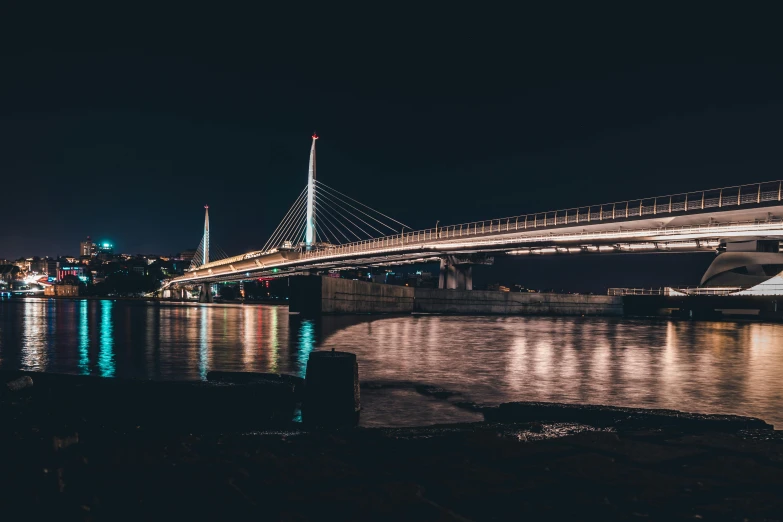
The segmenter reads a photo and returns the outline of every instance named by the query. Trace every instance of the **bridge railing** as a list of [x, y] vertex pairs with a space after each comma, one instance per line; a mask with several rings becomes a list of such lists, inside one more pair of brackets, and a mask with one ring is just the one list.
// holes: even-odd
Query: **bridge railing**
[[527, 230], [537, 230], [564, 225], [606, 222], [698, 211], [708, 209], [756, 205], [776, 201], [783, 201], [783, 181], [772, 181], [759, 183], [662, 196], [536, 213], [405, 232], [395, 235], [333, 246], [326, 249], [302, 253], [305, 258], [356, 253], [427, 242], [433, 240], [475, 236]]
[[648, 289], [642, 288], [608, 288], [608, 295], [613, 296], [630, 296], [634, 295], [649, 296], [671, 296], [702, 295], [727, 296], [743, 289], [740, 287], [664, 287], [662, 288], [652, 288]]
[[663, 288], [609, 288], [607, 294], [610, 296], [642, 295], [653, 295], [655, 296], [664, 295], [665, 289]]

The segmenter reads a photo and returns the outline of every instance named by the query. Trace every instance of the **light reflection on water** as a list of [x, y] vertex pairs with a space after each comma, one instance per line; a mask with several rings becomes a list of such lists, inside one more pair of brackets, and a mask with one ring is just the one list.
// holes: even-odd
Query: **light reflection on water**
[[299, 365], [299, 376], [305, 378], [306, 366], [310, 354], [315, 348], [316, 341], [314, 320], [302, 320], [299, 326], [298, 333], [298, 340], [299, 348], [297, 351], [297, 358]]
[[81, 301], [79, 308], [79, 374], [86, 375], [90, 374], [89, 363], [89, 345], [88, 312], [88, 305], [87, 301]]
[[100, 337], [100, 350], [98, 360], [99, 374], [103, 377], [113, 377], [115, 372], [115, 355], [113, 351], [114, 342], [113, 333], [112, 313], [113, 301], [105, 300], [101, 302]]
[[753, 415], [783, 426], [783, 413], [779, 408], [783, 394], [783, 324], [582, 318], [528, 317], [338, 317], [315, 321], [297, 319], [284, 307], [267, 306], [150, 304], [138, 302], [20, 299], [0, 301], [0, 368], [155, 379], [203, 379], [210, 370], [278, 372], [304, 376], [308, 355], [312, 350], [333, 348], [357, 353], [362, 382], [375, 384], [363, 390], [363, 424], [407, 424], [473, 419], [469, 413], [459, 413], [450, 403], [417, 394], [412, 386], [424, 383], [460, 393], [455, 399], [489, 404], [513, 400], [532, 400], [636, 406]]

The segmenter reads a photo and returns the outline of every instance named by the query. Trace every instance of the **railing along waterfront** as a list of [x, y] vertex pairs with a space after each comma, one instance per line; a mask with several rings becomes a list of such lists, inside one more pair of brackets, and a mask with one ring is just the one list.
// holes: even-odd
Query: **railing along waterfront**
[[608, 288], [608, 296], [616, 296], [639, 295], [653, 295], [655, 296], [664, 295], [664, 288], [652, 288], [648, 289], [642, 288]]
[[574, 224], [590, 224], [697, 211], [708, 209], [736, 207], [783, 201], [783, 180], [744, 185], [610, 203], [494, 219], [406, 232], [400, 234], [338, 245], [309, 252], [303, 252], [302, 257], [306, 259], [330, 255], [350, 254], [435, 240], [477, 236], [498, 233], [541, 229]]
[[652, 288], [648, 289], [642, 288], [608, 288], [608, 295], [613, 296], [655, 296], [700, 295], [714, 295], [723, 296], [732, 294], [741, 291], [742, 287], [688, 287], [684, 288], [666, 287], [661, 288]]

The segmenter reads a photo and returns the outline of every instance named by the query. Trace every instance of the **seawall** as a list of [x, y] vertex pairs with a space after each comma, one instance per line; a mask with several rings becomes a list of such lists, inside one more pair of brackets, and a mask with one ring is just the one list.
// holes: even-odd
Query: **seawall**
[[476, 315], [526, 315], [623, 316], [623, 298], [618, 296], [538, 293], [517, 293], [494, 291], [422, 289], [318, 276], [291, 277], [290, 311], [306, 316], [354, 314], [393, 314], [428, 313]]
[[615, 296], [568, 294], [507, 292], [473, 290], [469, 291], [430, 289], [417, 288], [415, 292], [415, 300], [414, 311], [419, 313], [472, 314], [524, 315], [623, 316], [623, 297]]
[[401, 314], [413, 312], [414, 288], [319, 276], [291, 277], [290, 297], [289, 306], [291, 311], [307, 316], [350, 314]]

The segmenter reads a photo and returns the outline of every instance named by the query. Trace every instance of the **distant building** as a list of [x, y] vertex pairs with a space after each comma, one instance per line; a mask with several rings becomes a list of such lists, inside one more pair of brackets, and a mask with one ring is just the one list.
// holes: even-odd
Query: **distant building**
[[44, 295], [49, 296], [74, 297], [79, 296], [79, 285], [67, 285], [57, 284], [55, 285], [51, 285], [44, 288]]
[[96, 244], [91, 240], [90, 236], [87, 236], [86, 240], [81, 242], [80, 244], [79, 257], [93, 257], [96, 253]]
[[58, 274], [58, 270], [60, 265], [58, 261], [51, 259], [47, 259], [46, 267], [47, 265], [46, 274], [51, 278], [57, 278]]
[[42, 259], [36, 256], [31, 259], [30, 270], [35, 273], [40, 274], [45, 274], [47, 267], [47, 259]]
[[31, 267], [31, 260], [21, 258], [14, 262], [14, 264], [21, 270], [25, 272], [29, 272]]
[[9, 283], [20, 277], [21, 271], [17, 265], [13, 264], [4, 264], [0, 266], [0, 281], [7, 283]]
[[98, 254], [108, 254], [113, 255], [113, 244], [109, 242], [105, 241], [97, 244], [96, 246]]
[[84, 281], [86, 280], [84, 266], [72, 265], [70, 266], [62, 266], [58, 268], [57, 275], [57, 279], [61, 281], [67, 276], [70, 275], [74, 276]]

